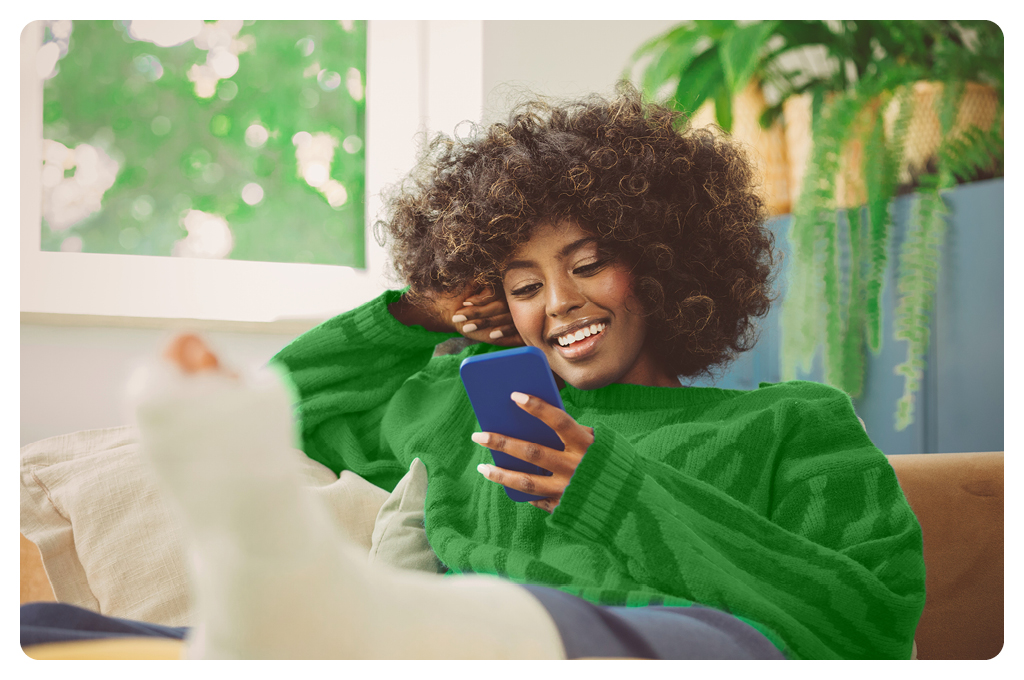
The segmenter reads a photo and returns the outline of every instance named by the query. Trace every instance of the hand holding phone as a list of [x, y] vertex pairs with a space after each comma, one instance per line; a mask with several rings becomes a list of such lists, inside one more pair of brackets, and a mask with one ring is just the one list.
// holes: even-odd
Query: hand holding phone
[[[490, 480], [503, 485], [510, 499], [520, 502], [527, 501], [549, 512], [556, 506], [574, 471], [594, 438], [592, 428], [582, 426], [566, 413], [546, 359], [538, 348], [525, 347], [466, 358], [460, 368], [461, 376], [483, 432], [474, 435], [474, 440], [489, 447], [496, 466], [486, 476]], [[512, 399], [513, 393], [518, 393], [518, 403]], [[537, 463], [526, 462], [527, 457]]]

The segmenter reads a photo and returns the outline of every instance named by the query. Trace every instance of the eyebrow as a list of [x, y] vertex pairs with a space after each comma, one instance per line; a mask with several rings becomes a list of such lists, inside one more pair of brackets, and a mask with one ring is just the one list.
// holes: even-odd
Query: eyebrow
[[[569, 243], [558, 251], [558, 257], [563, 259], [576, 250], [592, 242], [596, 242], [598, 239], [592, 236], [588, 236]], [[505, 268], [504, 273], [506, 274], [513, 269], [522, 268], [531, 268], [536, 266], [535, 262], [531, 260], [515, 260], [508, 263]]]

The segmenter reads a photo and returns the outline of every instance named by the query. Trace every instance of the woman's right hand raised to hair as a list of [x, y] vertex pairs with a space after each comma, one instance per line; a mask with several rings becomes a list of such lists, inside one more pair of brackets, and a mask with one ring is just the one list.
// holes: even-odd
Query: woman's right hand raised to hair
[[491, 287], [481, 289], [468, 288], [462, 292], [450, 295], [430, 292], [419, 297], [425, 298], [430, 310], [415, 304], [404, 296], [398, 301], [389, 305], [389, 310], [396, 319], [407, 325], [421, 325], [429, 330], [445, 332], [457, 332], [470, 339], [504, 347], [516, 347], [525, 345], [514, 325], [505, 299], [495, 294]]

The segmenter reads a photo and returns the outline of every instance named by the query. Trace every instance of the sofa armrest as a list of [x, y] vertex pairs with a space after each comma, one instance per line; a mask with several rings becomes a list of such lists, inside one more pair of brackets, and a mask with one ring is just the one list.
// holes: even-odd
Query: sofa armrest
[[979, 453], [909, 454], [888, 456], [905, 496], [921, 524], [926, 572], [926, 603], [915, 637], [919, 646], [921, 659], [991, 659], [1002, 649], [1004, 612], [1003, 599], [1003, 452]]

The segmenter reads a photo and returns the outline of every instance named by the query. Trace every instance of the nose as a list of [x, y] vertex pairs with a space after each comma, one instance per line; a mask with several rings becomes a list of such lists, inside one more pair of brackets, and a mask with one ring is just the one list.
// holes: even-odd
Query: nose
[[547, 311], [550, 316], [556, 318], [566, 316], [574, 310], [583, 306], [586, 301], [585, 297], [576, 282], [568, 277], [561, 277], [554, 281], [549, 281], [546, 287], [547, 297]]

